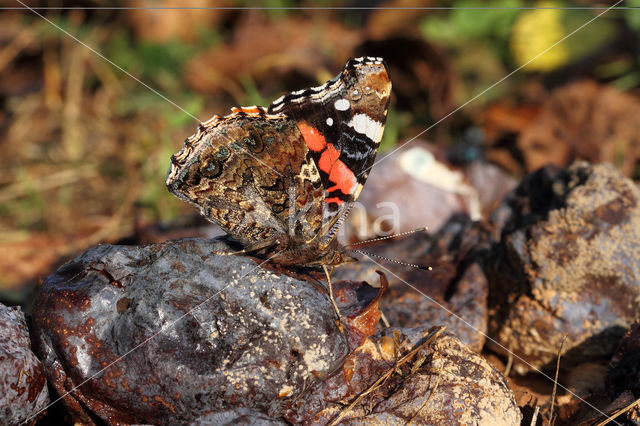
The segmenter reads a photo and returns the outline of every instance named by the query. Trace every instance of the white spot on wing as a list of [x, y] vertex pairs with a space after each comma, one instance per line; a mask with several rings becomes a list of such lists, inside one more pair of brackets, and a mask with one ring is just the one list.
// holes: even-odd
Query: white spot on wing
[[334, 106], [337, 110], [341, 111], [345, 111], [349, 109], [350, 105], [348, 100], [344, 99], [340, 99], [335, 101]]
[[347, 124], [351, 127], [357, 132], [365, 135], [376, 143], [379, 143], [381, 139], [384, 127], [383, 124], [369, 117], [367, 114], [359, 113], [360, 114], [355, 114], [351, 121]]
[[326, 123], [328, 126], [332, 126], [333, 124], [333, 120], [330, 116], [328, 119], [327, 117]]

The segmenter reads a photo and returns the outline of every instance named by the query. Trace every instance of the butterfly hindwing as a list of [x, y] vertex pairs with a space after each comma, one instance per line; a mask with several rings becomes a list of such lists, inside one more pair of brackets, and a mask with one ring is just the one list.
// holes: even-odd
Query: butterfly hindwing
[[233, 109], [234, 113], [225, 117], [215, 117], [204, 124], [197, 133], [187, 140], [182, 150], [172, 157], [172, 166], [167, 177], [167, 186], [173, 194], [198, 206], [205, 217], [218, 224], [235, 239], [248, 246], [294, 234], [309, 240], [320, 231], [322, 224], [323, 187], [315, 165], [295, 123], [286, 116], [266, 114], [265, 110], [259, 107]]

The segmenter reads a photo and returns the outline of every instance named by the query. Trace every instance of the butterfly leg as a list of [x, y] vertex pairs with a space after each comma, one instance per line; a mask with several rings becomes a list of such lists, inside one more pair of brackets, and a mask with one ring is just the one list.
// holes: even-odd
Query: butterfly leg
[[329, 289], [329, 293], [331, 301], [333, 305], [333, 307], [338, 317], [338, 327], [341, 332], [343, 331], [342, 324], [342, 319], [339, 308], [338, 308], [333, 295], [331, 282], [330, 275], [329, 271], [326, 265], [323, 264], [322, 267], [324, 271], [327, 278], [327, 281]]

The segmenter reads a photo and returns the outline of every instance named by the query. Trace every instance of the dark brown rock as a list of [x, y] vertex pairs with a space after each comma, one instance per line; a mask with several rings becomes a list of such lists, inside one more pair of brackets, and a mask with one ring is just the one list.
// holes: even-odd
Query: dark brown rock
[[410, 422], [417, 424], [481, 424], [520, 425], [521, 415], [503, 376], [482, 358], [450, 334], [441, 334], [423, 327], [411, 329], [387, 329], [367, 339], [363, 345], [347, 357], [341, 370], [326, 380], [312, 385], [307, 396], [301, 400], [293, 401], [285, 419], [293, 423], [304, 423], [325, 424], [338, 420], [343, 424], [377, 424], [404, 425]]
[[298, 279], [258, 266], [257, 259], [237, 256], [218, 256], [215, 252], [231, 250], [223, 241], [187, 239], [142, 247], [99, 245], [65, 265], [45, 281], [37, 298], [33, 315], [35, 343], [50, 380], [76, 421], [91, 423], [96, 417], [107, 423], [203, 423], [219, 412], [220, 419], [280, 418], [284, 401], [299, 396], [307, 386], [340, 366], [349, 349], [345, 336], [338, 331], [335, 314], [323, 287], [309, 277]]
[[15, 425], [23, 423], [34, 423], [40, 413], [49, 402], [48, 390], [46, 384], [46, 374], [41, 363], [31, 350], [31, 345], [24, 315], [19, 307], [8, 307], [0, 304], [0, 424], [7, 425]]
[[[640, 246], [640, 190], [631, 180], [624, 178], [612, 165], [593, 165], [579, 161], [567, 169], [547, 167], [527, 176], [493, 215], [493, 224], [502, 236], [490, 256], [491, 264], [487, 269], [490, 286], [490, 334], [503, 346], [493, 345], [494, 349], [503, 352], [508, 347], [534, 367], [553, 366], [563, 338], [567, 336], [563, 352], [563, 366], [606, 358], [611, 355], [624, 329], [639, 317], [638, 303], [640, 299], [640, 259], [637, 254]], [[521, 372], [529, 368], [516, 360], [516, 366]]]
[[621, 340], [611, 360], [606, 380], [606, 384], [607, 392], [611, 398], [616, 398], [625, 391], [630, 391], [636, 398], [640, 398], [640, 322], [635, 322], [627, 331]]

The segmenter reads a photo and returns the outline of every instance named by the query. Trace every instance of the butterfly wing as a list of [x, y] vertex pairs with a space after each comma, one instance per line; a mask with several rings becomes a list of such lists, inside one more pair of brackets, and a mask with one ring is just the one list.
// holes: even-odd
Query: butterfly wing
[[323, 211], [323, 227], [318, 237], [322, 239], [321, 244], [326, 246], [334, 237], [337, 230], [348, 214], [353, 202], [357, 199], [375, 159], [384, 129], [390, 96], [391, 84], [385, 62], [380, 58], [363, 57], [349, 60], [339, 75], [321, 86], [307, 89], [285, 95], [272, 103], [268, 108], [270, 114], [284, 113], [295, 121], [317, 167], [325, 193]]
[[269, 114], [262, 107], [233, 108], [233, 114], [223, 117], [214, 117], [199, 128], [198, 132], [186, 140], [183, 149], [171, 158], [172, 164], [166, 178], [167, 188], [175, 195], [198, 206], [205, 217], [218, 224], [229, 234], [245, 246], [251, 246], [289, 236], [300, 235], [309, 238], [319, 232], [322, 226], [322, 210], [324, 202], [324, 191], [321, 180], [308, 148], [296, 124], [288, 116]]

